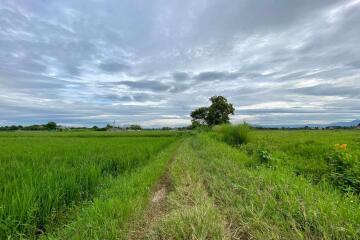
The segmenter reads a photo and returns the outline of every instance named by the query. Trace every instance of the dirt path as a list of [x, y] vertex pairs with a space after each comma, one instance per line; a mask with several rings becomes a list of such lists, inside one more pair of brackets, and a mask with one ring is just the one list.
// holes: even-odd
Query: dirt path
[[[146, 239], [212, 239], [232, 239], [236, 240], [245, 239], [250, 239], [232, 221], [223, 214], [215, 196], [212, 196], [211, 187], [202, 174], [202, 168], [200, 159], [195, 153], [193, 149], [187, 144], [174, 154], [163, 177], [153, 190], [149, 202], [149, 206], [141, 218], [136, 222], [129, 235], [129, 239], [133, 240]], [[169, 192], [172, 192], [171, 199], [169, 197]], [[175, 226], [180, 226], [179, 229], [174, 229]]]
[[150, 228], [152, 222], [156, 222], [162, 218], [165, 215], [167, 207], [166, 204], [167, 195], [170, 190], [171, 183], [170, 178], [168, 173], [167, 173], [160, 182], [155, 188], [155, 190], [152, 194], [151, 200], [148, 208], [144, 214], [143, 218], [133, 231], [131, 231], [129, 239], [133, 240], [137, 239], [145, 239]]
[[129, 231], [129, 240], [133, 240], [146, 239], [146, 237], [149, 232], [150, 228], [152, 224], [158, 221], [166, 214], [167, 210], [167, 197], [169, 192], [172, 191], [172, 187], [170, 173], [169, 169], [174, 159], [176, 151], [172, 158], [169, 162], [165, 173], [158, 184], [154, 188], [152, 192], [148, 208], [146, 210], [141, 219], [137, 219], [136, 223], [134, 223], [134, 228]]

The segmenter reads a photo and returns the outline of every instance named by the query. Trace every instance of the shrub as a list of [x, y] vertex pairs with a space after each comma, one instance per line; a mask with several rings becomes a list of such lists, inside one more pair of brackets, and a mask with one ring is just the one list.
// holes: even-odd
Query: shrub
[[269, 152], [266, 150], [259, 150], [258, 153], [259, 159], [261, 163], [268, 163], [272, 160], [272, 156], [271, 156], [270, 152]]
[[249, 137], [248, 136], [250, 129], [249, 125], [245, 123], [244, 124], [234, 125], [227, 124], [215, 126], [213, 130], [219, 134], [222, 140], [231, 145], [237, 146], [248, 142]]
[[327, 159], [330, 169], [329, 177], [331, 182], [337, 187], [341, 190], [345, 192], [351, 192], [360, 193], [360, 176], [357, 174], [356, 169], [358, 167], [352, 160], [352, 156], [346, 151], [347, 145], [343, 144], [341, 145], [337, 144], [334, 151], [327, 157]]

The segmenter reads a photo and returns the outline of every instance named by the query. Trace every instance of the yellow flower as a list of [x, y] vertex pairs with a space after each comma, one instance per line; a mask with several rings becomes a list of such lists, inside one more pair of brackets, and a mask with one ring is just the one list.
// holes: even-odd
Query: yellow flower
[[335, 148], [338, 149], [340, 148], [340, 144], [335, 144]]
[[339, 147], [341, 147], [341, 149], [346, 150], [347, 148], [347, 144], [343, 144]]

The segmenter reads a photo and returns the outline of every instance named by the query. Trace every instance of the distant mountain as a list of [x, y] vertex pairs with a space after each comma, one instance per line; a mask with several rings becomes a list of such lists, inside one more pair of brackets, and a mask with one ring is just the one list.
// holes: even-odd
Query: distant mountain
[[349, 122], [338, 122], [327, 124], [313, 124], [295, 125], [285, 125], [287, 124], [281, 125], [253, 125], [255, 126], [259, 126], [267, 128], [280, 128], [284, 127], [289, 128], [302, 128], [306, 126], [313, 128], [317, 127], [321, 128], [330, 127], [330, 126], [335, 127], [349, 127], [358, 126], [360, 123], [360, 119]]
[[350, 122], [340, 122], [328, 124], [328, 126], [342, 126], [347, 127], [358, 126], [360, 123], [360, 118], [359, 120], [355, 120]]

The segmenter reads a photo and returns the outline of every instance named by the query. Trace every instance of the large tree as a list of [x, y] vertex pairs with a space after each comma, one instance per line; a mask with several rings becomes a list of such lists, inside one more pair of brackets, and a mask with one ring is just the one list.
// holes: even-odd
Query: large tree
[[226, 98], [222, 96], [214, 96], [209, 99], [212, 103], [210, 107], [209, 106], [209, 111], [207, 116], [206, 121], [209, 125], [216, 125], [220, 124], [229, 123], [230, 119], [229, 115], [234, 115], [234, 110], [235, 110], [232, 104], [228, 102]]
[[55, 130], [57, 128], [57, 124], [54, 122], [48, 122], [45, 126], [46, 129], [49, 130]]
[[192, 112], [191, 111], [192, 122], [193, 126], [204, 125], [209, 125], [209, 126], [227, 123], [231, 122], [230, 121], [230, 115], [234, 115], [235, 110], [232, 104], [228, 102], [226, 98], [222, 96], [214, 96], [210, 98], [211, 104], [209, 107], [202, 107], [197, 109]]
[[195, 126], [206, 125], [207, 123], [206, 119], [208, 115], [209, 109], [208, 107], [201, 107], [191, 112], [190, 116], [192, 117], [192, 124], [195, 128]]

